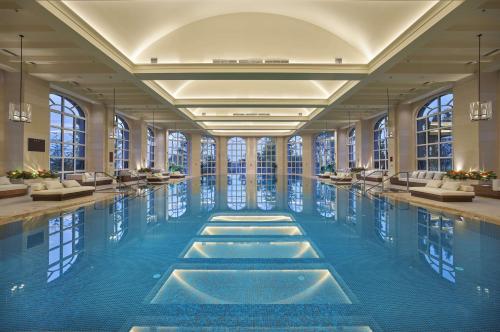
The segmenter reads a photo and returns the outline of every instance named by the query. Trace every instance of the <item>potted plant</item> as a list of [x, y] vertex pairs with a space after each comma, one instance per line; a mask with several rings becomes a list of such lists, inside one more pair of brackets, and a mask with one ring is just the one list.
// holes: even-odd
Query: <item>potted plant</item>
[[17, 170], [12, 170], [14, 171], [8, 171], [7, 173], [7, 177], [12, 180], [10, 181], [13, 183], [22, 183], [27, 179], [36, 179], [38, 176], [37, 172], [33, 172]]
[[151, 173], [152, 171], [152, 169], [150, 168], [143, 167], [145, 168], [141, 168], [137, 171], [140, 173]]
[[48, 170], [39, 170], [37, 173], [37, 174], [39, 178], [48, 179], [54, 179], [59, 178], [59, 174], [55, 173], [54, 171]]
[[170, 173], [177, 172], [182, 172], [182, 167], [178, 165], [173, 164], [169, 166], [169, 171]]

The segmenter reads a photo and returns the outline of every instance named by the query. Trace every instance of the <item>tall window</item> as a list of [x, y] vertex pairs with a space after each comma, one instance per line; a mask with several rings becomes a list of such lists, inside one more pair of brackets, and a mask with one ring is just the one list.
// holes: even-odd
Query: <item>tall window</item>
[[294, 136], [289, 138], [287, 146], [288, 153], [288, 174], [299, 175], [303, 173], [302, 165], [303, 149], [303, 141], [301, 136]]
[[263, 174], [274, 175], [276, 172], [276, 145], [274, 139], [270, 137], [261, 137], [257, 142], [257, 174]]
[[65, 97], [55, 94], [49, 94], [50, 121], [50, 170], [61, 174], [70, 173], [81, 172], [85, 171], [85, 145], [86, 133], [85, 114], [74, 102]]
[[374, 169], [388, 169], [388, 164], [387, 127], [388, 118], [387, 115], [377, 121], [374, 127], [374, 158], [373, 156], [374, 164]]
[[246, 174], [246, 143], [244, 139], [240, 137], [233, 137], [228, 140], [227, 152], [228, 150], [228, 174]]
[[447, 94], [432, 100], [428, 103], [418, 112], [416, 121], [417, 159], [417, 170], [443, 171], [453, 170], [453, 141], [452, 124], [453, 102], [453, 94]]
[[211, 175], [216, 174], [216, 143], [214, 138], [209, 136], [202, 136], [201, 141], [201, 175]]
[[348, 137], [348, 152], [349, 164], [349, 168], [354, 168], [356, 165], [356, 135], [355, 128], [353, 128], [349, 130]]
[[316, 137], [315, 144], [315, 168], [316, 174], [321, 174], [326, 168], [331, 167], [334, 169], [336, 168], [335, 161], [335, 135], [330, 132], [325, 132], [320, 134]]
[[125, 170], [129, 168], [129, 139], [130, 135], [129, 131], [129, 127], [126, 121], [121, 117], [115, 116], [115, 152], [115, 170]]
[[188, 141], [186, 137], [183, 133], [179, 132], [173, 132], [169, 134], [168, 143], [168, 159], [170, 167], [175, 166], [180, 167], [182, 173], [187, 174], [188, 170]]
[[154, 167], [155, 153], [155, 134], [153, 129], [151, 128], [147, 128], [147, 157], [146, 155], [147, 163], [147, 167], [152, 168]]
[[80, 254], [84, 248], [84, 226], [85, 210], [81, 208], [76, 211], [53, 218], [49, 219], [48, 224], [48, 248], [49, 252], [48, 257], [47, 283], [54, 281], [69, 271], [76, 262]]

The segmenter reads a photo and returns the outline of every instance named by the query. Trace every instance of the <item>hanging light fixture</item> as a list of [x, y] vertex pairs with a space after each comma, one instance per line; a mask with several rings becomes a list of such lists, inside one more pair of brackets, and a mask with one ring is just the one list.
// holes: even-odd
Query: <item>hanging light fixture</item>
[[390, 117], [389, 113], [390, 109], [390, 103], [389, 90], [388, 87], [386, 91], [387, 101], [387, 138], [391, 139], [394, 138], [393, 128], [392, 123], [392, 121], [390, 121]]
[[471, 121], [477, 121], [488, 120], [492, 118], [492, 102], [490, 101], [483, 102], [481, 99], [481, 40], [482, 34], [478, 34], [478, 57], [477, 61], [478, 65], [478, 100], [470, 103], [470, 117]]
[[19, 35], [20, 39], [20, 76], [19, 99], [19, 103], [13, 102], [9, 102], [9, 120], [16, 122], [31, 123], [32, 117], [31, 104], [24, 102], [23, 79], [23, 41], [24, 35]]
[[110, 129], [109, 136], [110, 139], [116, 139], [117, 125], [117, 119], [115, 107], [116, 105], [116, 95], [115, 88], [113, 88], [113, 127]]

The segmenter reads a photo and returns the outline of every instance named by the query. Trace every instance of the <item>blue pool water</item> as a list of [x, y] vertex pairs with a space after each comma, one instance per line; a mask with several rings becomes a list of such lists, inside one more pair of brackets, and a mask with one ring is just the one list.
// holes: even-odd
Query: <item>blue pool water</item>
[[227, 177], [205, 177], [139, 191], [132, 195], [50, 216], [17, 221], [0, 226], [0, 330], [66, 330], [201, 331], [263, 330], [270, 331], [378, 331], [382, 330], [419, 331], [500, 330], [500, 227], [480, 220], [470, 220], [380, 198], [367, 198], [354, 191], [299, 177], [278, 178], [233, 176]]

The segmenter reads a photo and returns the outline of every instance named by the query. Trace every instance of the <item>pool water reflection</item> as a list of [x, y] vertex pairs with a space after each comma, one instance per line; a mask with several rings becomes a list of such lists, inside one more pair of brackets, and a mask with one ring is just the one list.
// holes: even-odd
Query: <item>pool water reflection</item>
[[209, 176], [142, 190], [134, 197], [117, 197], [104, 205], [88, 206], [57, 215], [22, 220], [0, 226], [0, 290], [1, 294], [0, 323], [4, 330], [123, 330], [147, 328], [185, 328], [193, 330], [240, 327], [282, 330], [290, 326], [302, 331], [340, 328], [356, 330], [498, 330], [499, 323], [500, 227], [483, 221], [470, 220], [380, 198], [367, 198], [354, 191], [298, 176], [276, 177], [271, 175], [249, 176], [240, 173], [222, 177]]

